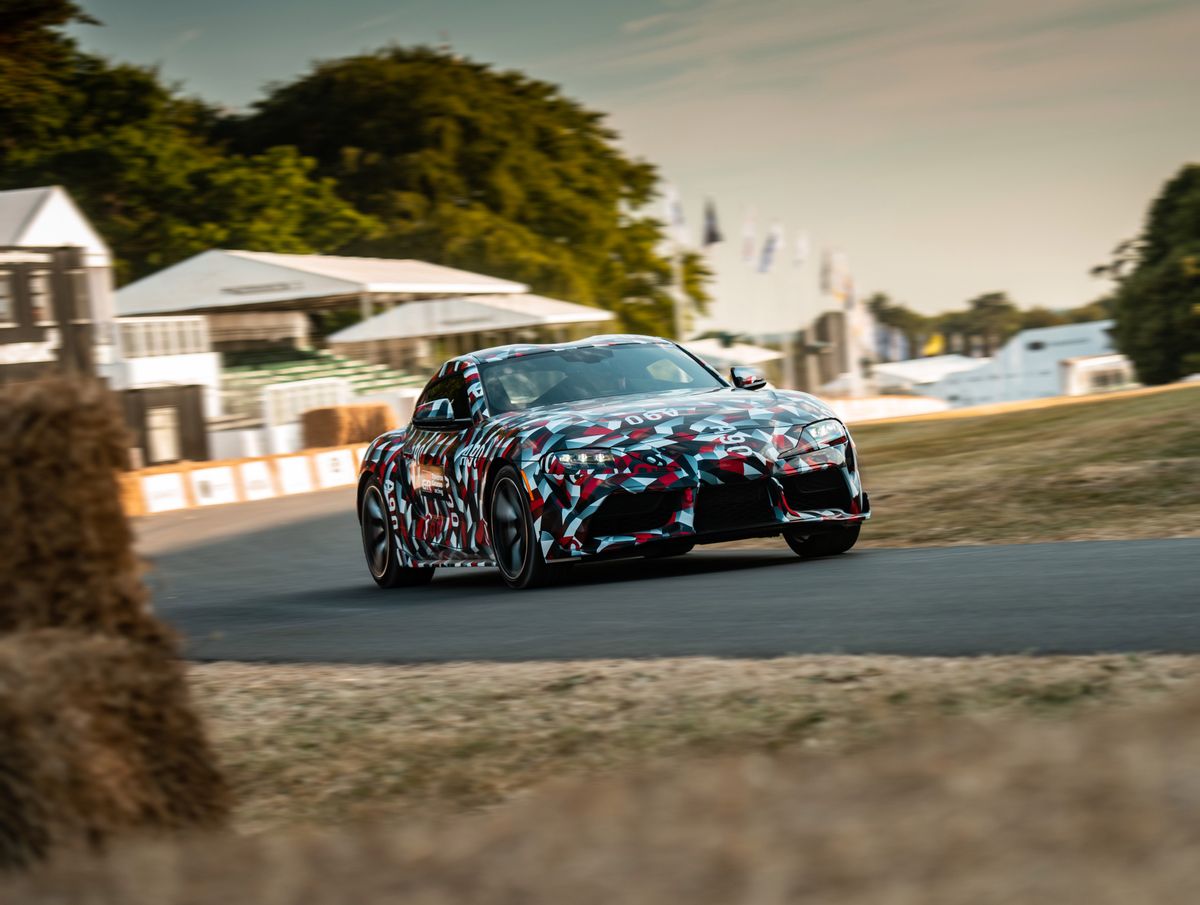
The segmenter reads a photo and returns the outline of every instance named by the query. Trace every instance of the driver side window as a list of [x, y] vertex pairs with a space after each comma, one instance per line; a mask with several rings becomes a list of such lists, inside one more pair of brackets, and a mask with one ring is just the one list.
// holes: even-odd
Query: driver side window
[[465, 380], [461, 372], [455, 372], [433, 382], [422, 395], [418, 402], [420, 404], [444, 398], [451, 401], [455, 418], [465, 419], [470, 418], [470, 408], [467, 395]]

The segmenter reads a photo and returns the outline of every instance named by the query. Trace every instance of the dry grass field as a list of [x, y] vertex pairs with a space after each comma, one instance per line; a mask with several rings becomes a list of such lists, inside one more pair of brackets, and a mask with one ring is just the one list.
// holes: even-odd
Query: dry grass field
[[[483, 813], [443, 817], [416, 798], [386, 817], [337, 827], [285, 829], [251, 836], [221, 835], [121, 846], [104, 859], [71, 856], [0, 889], [0, 899], [31, 905], [295, 905], [388, 905], [392, 903], [510, 905], [655, 905], [675, 901], [699, 904], [986, 905], [1052, 902], [1067, 905], [1191, 904], [1200, 885], [1200, 691], [1162, 694], [1195, 673], [1195, 663], [1178, 659], [1131, 662], [1100, 658], [1070, 661], [888, 662], [815, 661], [783, 663], [756, 674], [776, 700], [804, 699], [791, 724], [750, 719], [746, 728], [757, 742], [814, 738], [816, 750], [745, 751], [746, 744], [712, 730], [739, 709], [732, 700], [702, 716], [695, 699], [685, 700], [676, 734], [691, 742], [647, 740], [641, 753], [676, 753], [615, 776], [596, 776], [624, 722], [595, 696], [580, 705], [593, 713], [598, 735], [550, 753], [503, 730], [503, 697], [495, 720], [450, 694], [470, 675], [412, 676], [419, 689], [447, 704], [423, 719], [445, 719], [445, 737], [482, 739], [462, 723], [481, 720], [515, 750], [476, 762], [508, 763], [569, 758], [578, 769], [588, 764], [584, 749], [601, 752], [584, 775], [558, 780]], [[330, 716], [331, 700], [315, 709], [344, 733], [332, 747], [315, 744], [335, 764], [308, 765], [291, 774], [288, 794], [304, 798], [311, 782], [343, 779], [383, 754], [398, 754], [397, 768], [414, 763], [383, 737], [400, 731], [391, 713], [358, 713], [363, 721], [393, 726], [393, 733], [349, 729]], [[606, 685], [636, 685], [626, 666], [599, 667], [596, 673], [488, 676], [499, 696], [541, 686], [535, 696], [568, 695], [558, 706], [534, 705], [513, 728], [548, 739], [537, 720], [571, 708], [571, 697]], [[754, 695], [739, 679], [708, 662], [661, 669], [670, 688], [714, 701], [726, 693]], [[284, 729], [269, 718], [281, 706], [266, 683], [255, 683], [264, 697], [264, 731]], [[815, 720], [813, 700], [842, 709]], [[682, 755], [686, 747], [710, 748], [715, 756]], [[385, 677], [363, 672], [356, 681], [379, 684]], [[817, 690], [813, 699], [797, 692], [804, 683]], [[1101, 701], [1137, 704], [1097, 709]], [[895, 709], [883, 728], [876, 715]]]
[[706, 659], [410, 666], [302, 666], [207, 664], [190, 668], [192, 690], [236, 797], [235, 825], [252, 832], [304, 823], [327, 824], [380, 816], [445, 814], [491, 808], [555, 777], [604, 775], [649, 762], [691, 760], [721, 755], [798, 750], [826, 760], [877, 747], [915, 723], [945, 718], [969, 722], [1024, 719], [1063, 722], [1096, 710], [1145, 705], [1170, 696], [1173, 690], [1200, 678], [1200, 658], [1172, 656], [930, 658], [811, 656], [758, 661]]

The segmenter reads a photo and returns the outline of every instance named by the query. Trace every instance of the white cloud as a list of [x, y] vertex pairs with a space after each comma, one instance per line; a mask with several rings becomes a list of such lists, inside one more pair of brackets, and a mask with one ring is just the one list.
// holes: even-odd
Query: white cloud
[[179, 33], [169, 41], [163, 45], [162, 52], [168, 54], [178, 50], [202, 37], [204, 33], [203, 29], [197, 28], [190, 28]]
[[672, 17], [671, 13], [660, 13], [627, 21], [621, 24], [621, 31], [626, 34], [638, 34], [664, 25], [671, 21]]

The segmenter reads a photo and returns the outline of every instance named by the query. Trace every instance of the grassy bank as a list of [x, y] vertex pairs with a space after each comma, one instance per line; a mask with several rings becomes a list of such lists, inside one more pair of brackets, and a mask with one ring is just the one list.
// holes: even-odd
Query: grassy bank
[[860, 543], [867, 545], [930, 545], [1185, 536], [1200, 536], [1200, 390], [1200, 386], [1154, 395], [1106, 399], [1082, 404], [977, 417], [863, 425], [854, 430], [875, 513]]
[[191, 668], [192, 685], [237, 798], [237, 826], [253, 831], [299, 823], [331, 823], [383, 814], [426, 815], [474, 810], [501, 803], [552, 777], [600, 774], [647, 762], [793, 749], [824, 759], [872, 748], [912, 724], [945, 717], [987, 721], [1017, 716], [1062, 721], [1097, 709], [1146, 704], [1200, 674], [1200, 657], [1003, 657], [968, 659], [812, 656], [760, 661], [701, 659], [522, 664], [458, 664], [412, 667], [203, 664]]

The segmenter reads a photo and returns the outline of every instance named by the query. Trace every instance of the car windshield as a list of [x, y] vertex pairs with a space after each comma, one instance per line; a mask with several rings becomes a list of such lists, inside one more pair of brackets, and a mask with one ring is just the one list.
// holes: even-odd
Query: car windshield
[[602, 347], [590, 347], [533, 353], [479, 365], [490, 411], [494, 414], [583, 400], [676, 390], [714, 389], [725, 385], [700, 363], [674, 346], [654, 344], [630, 344]]

